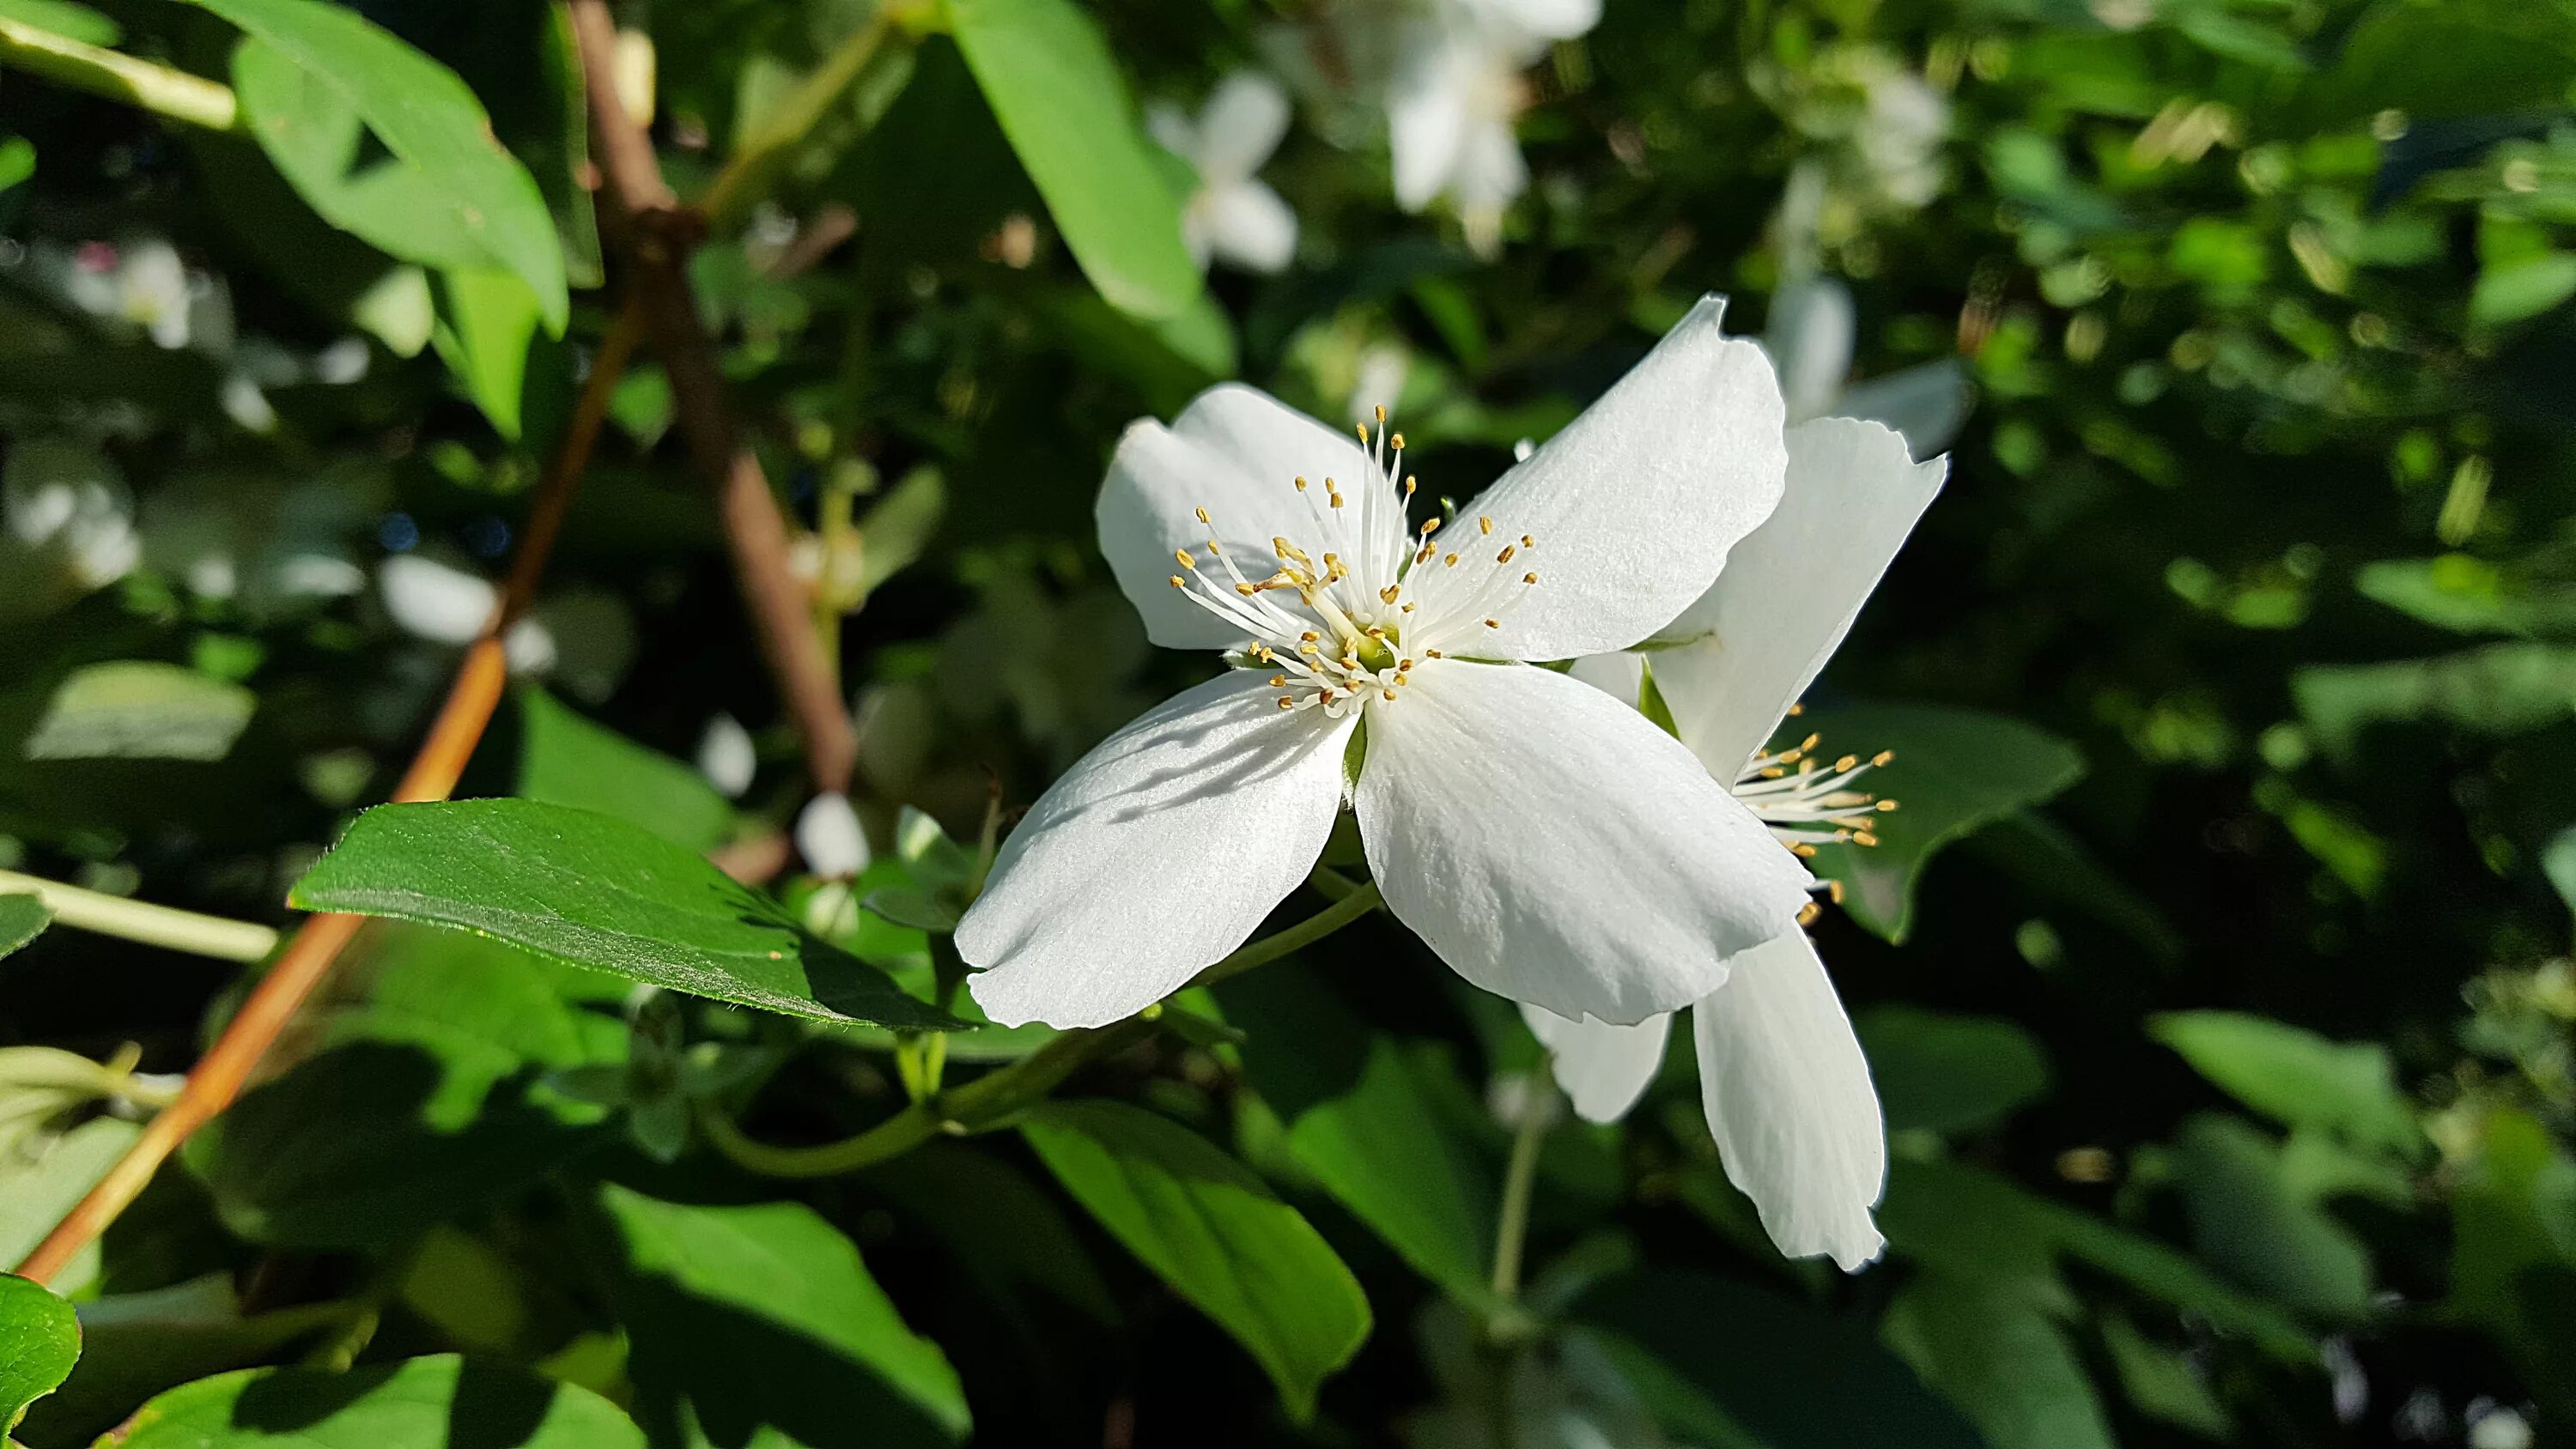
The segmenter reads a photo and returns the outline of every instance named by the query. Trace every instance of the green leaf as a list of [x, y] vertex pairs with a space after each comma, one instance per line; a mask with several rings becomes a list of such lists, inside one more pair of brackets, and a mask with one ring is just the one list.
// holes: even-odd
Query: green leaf
[[1017, 1307], [1028, 1287], [1035, 1287], [1100, 1323], [1116, 1323], [1121, 1316], [1106, 1281], [1059, 1203], [1024, 1172], [991, 1155], [959, 1144], [931, 1143], [866, 1176], [869, 1187], [912, 1221], [949, 1244], [954, 1260], [988, 1290], [997, 1303]]
[[[534, 178], [493, 137], [484, 106], [454, 72], [346, 8], [313, 0], [191, 0], [246, 32], [233, 57], [233, 79], [248, 126], [277, 167], [323, 218], [393, 255], [441, 269], [501, 268], [525, 281], [551, 334], [561, 335], [569, 312], [564, 260], [553, 223]], [[369, 157], [369, 134], [390, 157]]]
[[114, 19], [88, 6], [65, 0], [0, 0], [0, 18], [35, 26], [65, 38], [100, 47], [115, 47], [122, 38], [121, 28]]
[[2099, 1319], [2102, 1338], [2128, 1399], [2140, 1412], [2222, 1443], [2232, 1438], [2234, 1426], [2226, 1410], [2213, 1393], [2197, 1354], [2151, 1342], [2116, 1310], [2104, 1310]]
[[1028, 1142], [1068, 1191], [1138, 1258], [1235, 1337], [1272, 1377], [1290, 1414], [1302, 1423], [1312, 1418], [1318, 1386], [1353, 1356], [1371, 1328], [1370, 1308], [1355, 1277], [1300, 1214], [1276, 1198], [1249, 1170], [1189, 1130], [1141, 1109], [1110, 1101], [1052, 1102], [1034, 1111], [1022, 1125]]
[[587, 1389], [547, 1380], [517, 1369], [440, 1354], [335, 1373], [311, 1369], [246, 1370], [201, 1380], [156, 1396], [136, 1413], [123, 1444], [128, 1449], [392, 1449], [396, 1446], [506, 1445], [513, 1449], [643, 1449], [643, 1435], [614, 1404]]
[[1825, 844], [1811, 863], [1819, 875], [1842, 881], [1848, 889], [1843, 906], [1861, 925], [1891, 942], [1904, 942], [1911, 928], [1915, 896], [1922, 868], [1939, 849], [1990, 822], [2058, 794], [2083, 774], [2083, 756], [2063, 739], [2004, 716], [1932, 706], [1861, 705], [1810, 711], [1790, 723], [1792, 731], [1822, 735], [1821, 755], [1894, 753], [1890, 763], [1867, 778], [1870, 787], [1900, 802], [1898, 810], [1876, 817], [1877, 846]]
[[[1709, 1405], [1761, 1444], [1791, 1449], [1983, 1449], [1975, 1430], [1878, 1342], [1865, 1318], [1837, 1314], [1691, 1268], [1660, 1268], [1612, 1281], [1577, 1302], [1574, 1316], [1610, 1343], [1624, 1343], [1617, 1360], [1650, 1359], [1703, 1394]], [[1670, 1423], [1677, 1432], [1695, 1432], [1693, 1423]]]
[[86, 666], [71, 673], [53, 691], [35, 728], [20, 748], [28, 760], [158, 759], [209, 762], [222, 760], [231, 750], [257, 707], [257, 696], [240, 685], [214, 680], [180, 665], [148, 661], [115, 661]]
[[2031, 1035], [2007, 1020], [1888, 1005], [1865, 1011], [1855, 1023], [1891, 1130], [1969, 1131], [1993, 1125], [2046, 1091], [2050, 1078], [2047, 1060]]
[[539, 338], [540, 304], [525, 282], [509, 272], [486, 269], [454, 269], [441, 274], [437, 285], [438, 321], [430, 338], [453, 376], [502, 437], [514, 443], [521, 441], [535, 403], [541, 405], [547, 400], [529, 397], [530, 390], [554, 388], [567, 374], [560, 347]]
[[2517, 1111], [2495, 1107], [2476, 1123], [2475, 1154], [2467, 1161], [2456, 1195], [2449, 1310], [2486, 1328], [2514, 1357], [2548, 1414], [2576, 1414], [2576, 1384], [2569, 1381], [2564, 1368], [2576, 1348], [2576, 1200], [2576, 1162], [2540, 1122]]
[[2371, 1257], [2363, 1244], [2286, 1174], [2280, 1149], [2251, 1124], [2239, 1118], [2208, 1115], [2188, 1120], [2173, 1147], [2169, 1169], [2181, 1189], [2198, 1256], [2232, 1277], [2292, 1308], [2336, 1318], [2358, 1318], [2368, 1311], [2372, 1285]]
[[641, 828], [597, 813], [521, 799], [387, 805], [361, 815], [338, 845], [295, 885], [290, 900], [298, 908], [391, 917], [479, 932], [569, 964], [605, 971], [687, 993], [810, 1018], [937, 1030], [955, 1029], [956, 1020], [905, 994], [884, 974], [804, 933], [774, 901], [728, 878], [697, 855]]
[[2431, 721], [2496, 735], [2531, 731], [2576, 715], [2576, 648], [2529, 642], [2506, 642], [2443, 657], [2343, 666], [2307, 666], [2292, 673], [2292, 696], [2326, 751], [2339, 757], [2349, 755], [2363, 729], [2380, 722]]
[[0, 1435], [14, 1430], [31, 1402], [55, 1390], [68, 1377], [81, 1353], [81, 1333], [73, 1306], [44, 1287], [24, 1278], [0, 1273]]
[[972, 1421], [957, 1377], [938, 1346], [908, 1329], [849, 1241], [811, 1209], [789, 1201], [721, 1208], [667, 1202], [610, 1184], [600, 1199], [625, 1248], [617, 1301], [630, 1338], [642, 1416], [658, 1444], [777, 1442], [817, 1446], [944, 1443], [965, 1438]]
[[2498, 326], [2522, 321], [2549, 311], [2576, 294], [2576, 253], [2550, 252], [2535, 257], [2489, 266], [2481, 271], [2469, 300], [2469, 318], [2475, 325]]
[[2541, 860], [2543, 872], [2571, 912], [2576, 912], [2576, 827], [2570, 827], [2559, 832], [2544, 849]]
[[1498, 1196], [1485, 1164], [1445, 1130], [1421, 1061], [1396, 1038], [1369, 1031], [1311, 976], [1297, 971], [1252, 975], [1227, 983], [1220, 993], [1230, 1020], [1248, 1029], [1243, 1054], [1246, 1076], [1286, 1126], [1288, 1151], [1319, 1184], [1428, 1279], [1471, 1303], [1490, 1293], [1486, 1252]]
[[198, 1378], [272, 1361], [278, 1353], [334, 1324], [345, 1323], [356, 1308], [346, 1301], [309, 1304], [246, 1317], [240, 1316], [229, 1276], [218, 1274], [152, 1292], [111, 1295], [88, 1303], [80, 1361], [62, 1388], [30, 1409], [21, 1438], [35, 1445], [86, 1444], [110, 1430], [152, 1395]]
[[[104, 1175], [142, 1131], [135, 1123], [101, 1116], [63, 1133], [40, 1158], [30, 1162], [12, 1156], [0, 1159], [0, 1262], [19, 1263]], [[52, 1282], [62, 1292], [78, 1292], [96, 1277], [100, 1249], [92, 1242]]]
[[2114, 1449], [2115, 1444], [2088, 1375], [2062, 1330], [2028, 1302], [1966, 1280], [1930, 1273], [1909, 1281], [1890, 1304], [1882, 1329], [1890, 1345], [1977, 1426], [1992, 1449]]
[[628, 1037], [623, 1022], [566, 1001], [557, 978], [580, 975], [492, 940], [419, 927], [371, 925], [343, 967], [364, 988], [356, 1006], [322, 1015], [312, 1025], [317, 1053], [254, 1089], [188, 1143], [184, 1159], [204, 1179], [226, 1224], [259, 1241], [326, 1247], [366, 1246], [396, 1241], [509, 1197], [568, 1160], [605, 1144], [606, 1110], [553, 1090], [552, 1074], [622, 1062]]
[[1070, 0], [948, 0], [950, 29], [988, 103], [1087, 277], [1110, 303], [1143, 317], [1176, 317], [1203, 290], [1199, 271], [1182, 243], [1178, 202], [1160, 174], [1108, 45], [1093, 20]]
[[29, 944], [47, 929], [53, 919], [53, 913], [33, 894], [0, 894], [0, 958], [4, 958]]
[[522, 735], [515, 794], [536, 802], [600, 812], [639, 825], [691, 850], [706, 852], [732, 835], [735, 813], [731, 804], [694, 768], [588, 719], [535, 685], [517, 689]]
[[2165, 1013], [2149, 1019], [2150, 1034], [2182, 1055], [2202, 1075], [2247, 1106], [2286, 1125], [2322, 1129], [2358, 1146], [2402, 1155], [2414, 1153], [2424, 1142], [2410, 1105], [2398, 1088], [2387, 1049], [2378, 1043], [2337, 1043], [2295, 1026], [2252, 1015], [2219, 1011]]

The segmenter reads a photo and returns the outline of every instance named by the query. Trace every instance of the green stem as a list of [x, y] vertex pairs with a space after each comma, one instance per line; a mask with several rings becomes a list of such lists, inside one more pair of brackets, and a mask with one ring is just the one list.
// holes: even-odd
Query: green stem
[[[1001, 1126], [1044, 1099], [1072, 1073], [1148, 1039], [1157, 1030], [1158, 1006], [1108, 1026], [1063, 1032], [1024, 1059], [952, 1090], [931, 1095], [865, 1132], [839, 1142], [799, 1148], [780, 1148], [753, 1140], [711, 1103], [700, 1106], [699, 1122], [710, 1144], [739, 1168], [768, 1177], [815, 1178], [841, 1175], [891, 1160], [940, 1135], [965, 1135]], [[1245, 946], [1203, 971], [1192, 984], [1205, 985], [1270, 962], [1355, 920], [1375, 907], [1381, 897], [1374, 884], [1365, 884], [1300, 923]]]
[[218, 82], [68, 37], [16, 19], [0, 18], [0, 62], [79, 90], [138, 107], [170, 119], [216, 131], [233, 131], [242, 124], [234, 91]]
[[194, 954], [244, 963], [264, 960], [276, 946], [278, 933], [270, 927], [141, 902], [8, 871], [0, 871], [0, 894], [32, 894], [64, 925]]
[[1518, 1299], [1529, 1212], [1540, 1151], [1558, 1109], [1552, 1075], [1544, 1060], [1533, 1072], [1509, 1158], [1497, 1225], [1496, 1252], [1491, 1284], [1495, 1296], [1507, 1303]]
[[755, 132], [739, 139], [731, 158], [696, 204], [712, 232], [720, 234], [740, 222], [758, 197], [766, 193], [768, 173], [786, 160], [786, 153], [804, 140], [857, 81], [890, 29], [890, 6], [879, 6], [877, 13], [839, 44], [771, 114]]

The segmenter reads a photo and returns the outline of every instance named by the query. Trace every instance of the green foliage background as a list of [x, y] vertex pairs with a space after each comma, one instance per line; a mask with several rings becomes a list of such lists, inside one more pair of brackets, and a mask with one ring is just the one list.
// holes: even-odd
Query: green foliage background
[[[2576, 1443], [2576, 434], [2576, 11], [2563, 0], [1609, 0], [1600, 27], [1541, 59], [1520, 131], [1534, 181], [1483, 258], [1450, 217], [1402, 214], [1363, 107], [1309, 99], [1267, 176], [1303, 221], [1288, 273], [1195, 281], [1173, 225], [1190, 170], [1143, 138], [1137, 98], [1194, 104], [1228, 71], [1273, 62], [1307, 4], [957, 0], [907, 9], [826, 106], [798, 87], [876, 19], [866, 0], [668, 0], [621, 16], [653, 43], [657, 148], [684, 198], [748, 153], [765, 203], [720, 214], [690, 269], [751, 442], [827, 560], [875, 860], [852, 886], [783, 875], [769, 896], [690, 876], [694, 853], [776, 835], [809, 795], [650, 362], [628, 375], [539, 605], [558, 658], [518, 689], [466, 778], [479, 840], [557, 841], [564, 876], [523, 897], [445, 814], [374, 817], [297, 899], [431, 921], [373, 924], [271, 1070], [55, 1288], [82, 1304], [83, 1357], [61, 1388], [59, 1304], [0, 1282], [0, 1414], [30, 1449], [78, 1444], [140, 1412], [130, 1443], [758, 1445], [979, 1442], [2102, 1446]], [[1837, 746], [1898, 749], [1888, 844], [1826, 863], [1855, 888], [1817, 935], [1870, 1054], [1893, 1134], [1884, 1262], [1853, 1278], [1777, 1256], [1717, 1166], [1683, 1059], [1621, 1128], [1559, 1127], [1541, 1154], [1525, 1294], [1489, 1286], [1498, 1186], [1535, 1044], [1382, 917], [1175, 1007], [1040, 1107], [820, 1177], [796, 1153], [901, 1115], [924, 1026], [994, 789], [1013, 807], [1202, 662], [1150, 651], [1092, 547], [1091, 500], [1119, 429], [1237, 376], [1330, 419], [1388, 376], [1425, 485], [1464, 496], [1575, 413], [1708, 289], [1753, 331], [1784, 284], [1818, 269], [1851, 289], [1859, 380], [1954, 356], [1975, 389], [1947, 488], [1810, 701]], [[610, 310], [569, 31], [538, 4], [0, 0], [0, 413], [13, 515], [0, 558], [0, 867], [233, 917], [283, 923], [288, 887], [401, 770], [456, 658], [388, 614], [381, 564], [413, 553], [496, 574]], [[54, 924], [23, 894], [0, 899], [0, 1262], [15, 1261], [122, 1148], [240, 996], [232, 967]], [[242, 124], [213, 128], [80, 92], [30, 34], [112, 47], [229, 84]], [[20, 505], [63, 480], [110, 546], [128, 516], [134, 567], [88, 579], [75, 528], [36, 529]], [[738, 802], [682, 766], [717, 709], [752, 725], [761, 767]], [[1043, 1049], [1043, 1028], [945, 1037], [951, 1087]], [[164, 237], [187, 277], [179, 345], [125, 267]], [[646, 909], [582, 885], [648, 873], [672, 886]], [[1946, 117], [1919, 155], [1896, 138], [1907, 104]], [[493, 927], [537, 899], [561, 929]]]

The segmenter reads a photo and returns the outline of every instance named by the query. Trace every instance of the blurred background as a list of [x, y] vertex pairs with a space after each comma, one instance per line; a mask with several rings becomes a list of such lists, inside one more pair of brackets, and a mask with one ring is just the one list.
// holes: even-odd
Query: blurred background
[[[468, 939], [374, 927], [268, 1082], [169, 1171], [66, 1289], [106, 1303], [83, 1374], [18, 1430], [31, 1449], [83, 1442], [171, 1383], [307, 1353], [314, 1305], [374, 1295], [373, 1356], [464, 1348], [623, 1397], [659, 1444], [938, 1442], [863, 1415], [865, 1370], [748, 1352], [723, 1374], [674, 1368], [723, 1331], [617, 1291], [578, 1205], [603, 1180], [700, 1201], [800, 1200], [861, 1249], [906, 1319], [954, 1360], [979, 1442], [1848, 1446], [2576, 1444], [2576, 432], [2576, 9], [2561, 0], [1624, 0], [1452, 0], [1489, 28], [1427, 50], [1400, 7], [1343, 0], [1061, 4], [1088, 92], [1021, 92], [934, 7], [903, 14], [818, 114], [792, 108], [872, 16], [866, 0], [659, 0], [620, 7], [619, 85], [684, 199], [760, 146], [759, 200], [713, 218], [687, 269], [742, 431], [783, 504], [859, 749], [851, 795], [876, 849], [861, 885], [914, 882], [922, 818], [963, 842], [1208, 662], [1151, 649], [1095, 550], [1090, 508], [1118, 431], [1236, 376], [1330, 421], [1388, 404], [1427, 489], [1465, 498], [1599, 394], [1706, 290], [1780, 361], [1794, 414], [1884, 417], [1952, 477], [1812, 696], [1832, 748], [1896, 748], [1886, 843], [1829, 863], [1854, 889], [1815, 932], [1873, 1062], [1894, 1143], [1883, 1262], [1856, 1277], [1779, 1258], [1716, 1166], [1684, 1049], [1625, 1125], [1550, 1134], [1530, 1249], [1530, 1314], [1498, 1342], [1459, 1281], [1481, 1276], [1493, 1185], [1537, 1052], [1520, 1025], [1389, 923], [1363, 925], [1218, 995], [1242, 1042], [1169, 1043], [1085, 1079], [1225, 1143], [1311, 1219], [1364, 1285], [1375, 1328], [1301, 1424], [1248, 1357], [1075, 1211], [1016, 1141], [948, 1143], [866, 1176], [778, 1185], [690, 1139], [690, 1102], [720, 1099], [778, 1141], [846, 1134], [901, 1102], [881, 1045], [500, 961]], [[0, 868], [274, 925], [287, 887], [357, 809], [387, 797], [477, 629], [618, 298], [568, 30], [525, 0], [372, 0], [350, 7], [462, 75], [548, 204], [572, 297], [560, 339], [530, 297], [281, 168], [276, 149], [7, 68], [0, 97]], [[769, 850], [785, 897], [865, 956], [915, 970], [931, 948], [773, 848], [813, 791], [649, 350], [628, 368], [537, 603], [508, 639], [516, 683], [462, 786], [621, 809], [695, 847]], [[237, 999], [234, 966], [61, 928], [0, 962], [0, 1048], [55, 1047], [107, 1065], [100, 1085], [0, 1073], [0, 1261], [32, 1245]], [[222, 77], [233, 26], [181, 4], [0, 0], [0, 19]], [[1033, 131], [1115, 117], [1196, 256], [1121, 242], [1127, 196], [1073, 176]], [[1349, 1114], [1405, 1122], [1432, 1146], [1353, 1163], [1329, 1145]], [[759, 1054], [761, 1083], [663, 1068], [695, 1051]], [[1466, 1269], [1388, 1220], [1411, 1203]]]

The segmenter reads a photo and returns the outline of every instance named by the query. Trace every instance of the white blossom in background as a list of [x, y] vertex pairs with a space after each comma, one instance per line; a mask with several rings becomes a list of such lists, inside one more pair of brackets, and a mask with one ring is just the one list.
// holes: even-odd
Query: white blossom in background
[[1501, 217], [1530, 179], [1517, 139], [1516, 122], [1531, 100], [1527, 72], [1553, 42], [1581, 37], [1598, 23], [1600, 0], [1437, 0], [1404, 23], [1386, 99], [1396, 199], [1408, 211], [1422, 211], [1444, 196], [1456, 207], [1472, 248], [1488, 257], [1499, 249]]
[[864, 870], [873, 858], [861, 824], [849, 799], [839, 792], [816, 794], [800, 811], [792, 833], [798, 852], [813, 875], [829, 879], [847, 879]]
[[[604, 699], [633, 660], [637, 644], [631, 618], [621, 600], [606, 591], [576, 588], [550, 592], [505, 631], [502, 644], [513, 672], [550, 679], [578, 697]], [[500, 588], [480, 575], [424, 553], [400, 553], [383, 560], [378, 569], [379, 594], [390, 619], [406, 632], [433, 643], [462, 646], [477, 638], [499, 602]]]
[[9, 443], [5, 468], [0, 470], [0, 522], [5, 522], [12, 553], [24, 556], [23, 563], [0, 559], [0, 567], [41, 569], [56, 576], [75, 593], [86, 593], [116, 582], [131, 571], [140, 558], [141, 544], [134, 526], [134, 500], [118, 466], [94, 444], [57, 437], [37, 437]]
[[1269, 76], [1247, 71], [1226, 76], [1210, 95], [1195, 119], [1170, 105], [1157, 105], [1147, 112], [1148, 130], [1163, 146], [1192, 164], [1200, 184], [1183, 209], [1183, 238], [1203, 270], [1215, 259], [1254, 273], [1276, 274], [1292, 262], [1300, 229], [1293, 209], [1257, 174], [1276, 151], [1290, 122], [1290, 105], [1285, 91]]
[[1956, 358], [1940, 358], [1872, 380], [1847, 385], [1856, 338], [1855, 308], [1848, 289], [1834, 277], [1812, 276], [1784, 284], [1773, 298], [1763, 342], [1778, 368], [1789, 417], [1793, 424], [1825, 416], [1877, 421], [1903, 435], [1917, 459], [1944, 452], [1967, 415], [1972, 394]]
[[1950, 108], [1948, 98], [1920, 75], [1898, 64], [1870, 68], [1863, 78], [1866, 113], [1852, 140], [1860, 160], [1888, 199], [1902, 207], [1922, 207], [1937, 197], [1946, 179], [1941, 152], [1949, 134]]
[[[1879, 802], [1854, 787], [1884, 757], [1824, 759], [1814, 738], [1775, 754], [1765, 746], [1828, 659], [1947, 474], [1947, 459], [1914, 463], [1901, 436], [1877, 423], [1822, 418], [1789, 429], [1787, 483], [1777, 510], [1734, 549], [1714, 586], [1664, 633], [1674, 644], [1649, 654], [1602, 655], [1576, 662], [1575, 676], [1625, 701], [1637, 702], [1649, 667], [1683, 745], [1784, 843], [1802, 851], [1828, 839], [1868, 840]], [[1704, 1110], [1728, 1177], [1752, 1200], [1775, 1243], [1790, 1256], [1828, 1254], [1848, 1272], [1873, 1259], [1884, 1244], [1870, 1217], [1885, 1182], [1884, 1124], [1863, 1054], [1811, 941], [1795, 927], [1732, 958], [1724, 982], [1691, 1009]], [[1633, 1105], [1662, 1062], [1670, 1016], [1623, 1025], [1524, 1007], [1529, 1026], [1553, 1052], [1556, 1074], [1581, 1116], [1614, 1121]]]
[[1812, 878], [1687, 750], [1628, 706], [1562, 674], [1524, 664], [1629, 648], [1707, 592], [1729, 550], [1773, 511], [1787, 466], [1776, 378], [1756, 346], [1721, 335], [1722, 299], [1707, 298], [1601, 400], [1455, 516], [1411, 523], [1401, 435], [1361, 427], [1367, 446], [1240, 384], [1203, 392], [1170, 427], [1140, 420], [1122, 438], [1096, 509], [1102, 550], [1157, 645], [1227, 651], [1236, 667], [1135, 720], [1077, 763], [1030, 809], [955, 935], [978, 1004], [1000, 1024], [1098, 1025], [1142, 1010], [1226, 955], [1309, 873], [1347, 796], [1386, 906], [1471, 983], [1567, 1015], [1631, 1023], [1705, 997], [1726, 979], [1725, 958], [1793, 931]]
[[758, 762], [754, 741], [743, 725], [728, 713], [719, 712], [709, 720], [696, 751], [696, 764], [702, 775], [721, 793], [730, 798], [740, 798], [749, 788], [755, 776]]

